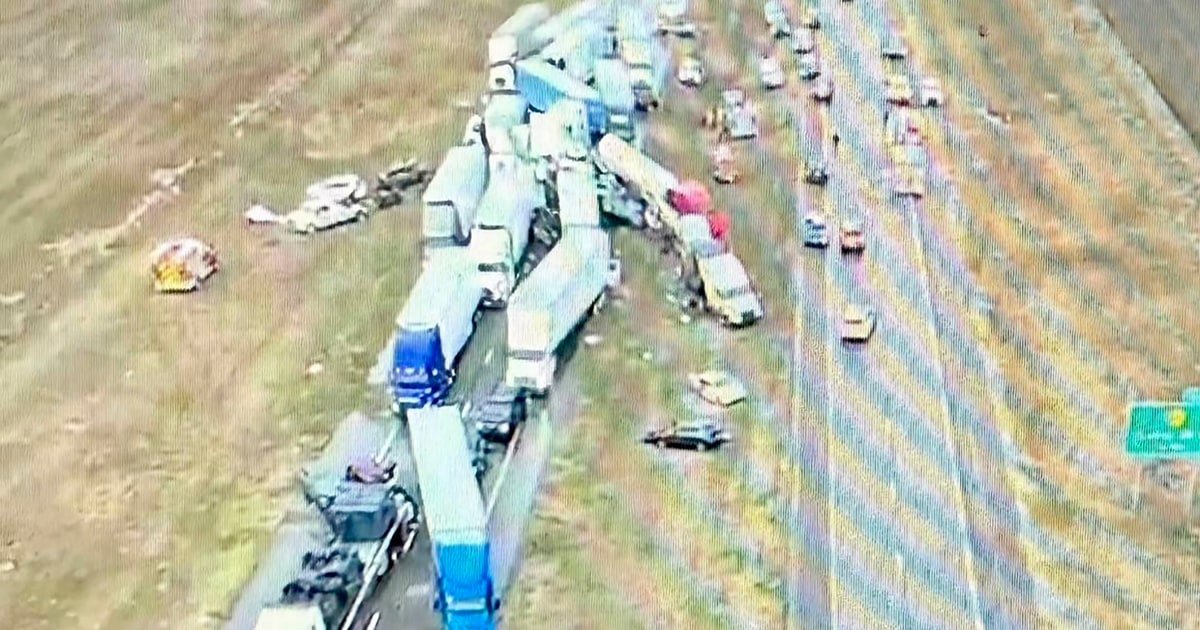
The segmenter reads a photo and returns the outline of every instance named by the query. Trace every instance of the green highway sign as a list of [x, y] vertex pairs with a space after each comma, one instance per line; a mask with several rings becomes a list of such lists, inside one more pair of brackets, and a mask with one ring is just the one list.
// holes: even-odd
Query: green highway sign
[[1130, 406], [1130, 423], [1126, 441], [1126, 451], [1131, 456], [1147, 458], [1200, 458], [1200, 401], [1191, 398], [1186, 402], [1139, 402]]

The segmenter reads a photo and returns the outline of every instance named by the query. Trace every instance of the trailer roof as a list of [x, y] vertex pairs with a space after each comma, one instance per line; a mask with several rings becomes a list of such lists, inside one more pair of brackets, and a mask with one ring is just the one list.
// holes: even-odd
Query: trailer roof
[[523, 195], [537, 195], [535, 187], [539, 185], [531, 167], [521, 160], [514, 159], [493, 161], [488, 185], [481, 198], [475, 224], [496, 227], [509, 225], [514, 209], [522, 212], [526, 210], [511, 202], [512, 199], [521, 199]]
[[424, 267], [410, 291], [409, 296], [397, 320], [397, 325], [435, 325], [440, 322], [448, 304], [462, 292], [476, 292], [482, 297], [482, 289], [476, 278], [474, 262], [465, 247], [436, 248], [429, 264]]
[[700, 264], [706, 265], [709, 271], [708, 275], [712, 282], [716, 284], [719, 289], [726, 289], [748, 285], [750, 280], [740, 260], [732, 253], [726, 253], [711, 258], [703, 259]]
[[457, 406], [411, 409], [407, 413], [411, 444], [422, 502], [422, 511], [432, 539], [436, 540], [454, 532], [473, 532], [486, 535], [487, 517], [471, 458], [460, 410]]
[[524, 71], [539, 78], [571, 98], [596, 101], [600, 100], [599, 94], [595, 89], [576, 79], [564, 71], [540, 59], [530, 58], [517, 61], [518, 72]]
[[481, 144], [457, 146], [450, 148], [422, 195], [422, 199], [424, 203], [452, 200], [456, 202], [462, 201], [461, 197], [469, 194], [464, 184], [476, 170], [482, 170], [486, 176], [486, 154]]
[[594, 175], [589, 166], [587, 171], [576, 168], [559, 168], [556, 178], [556, 185], [558, 189], [559, 217], [563, 226], [578, 225], [598, 226], [600, 219], [599, 194]]
[[566, 230], [560, 240], [517, 288], [510, 300], [508, 310], [536, 310], [552, 306], [562, 293], [581, 276], [589, 272], [606, 273], [609, 255], [609, 236], [602, 228], [577, 227]]

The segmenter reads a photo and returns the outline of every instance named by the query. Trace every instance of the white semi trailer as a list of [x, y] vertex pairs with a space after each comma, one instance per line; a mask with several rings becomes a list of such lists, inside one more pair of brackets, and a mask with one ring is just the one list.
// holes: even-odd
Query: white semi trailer
[[548, 32], [539, 32], [538, 28], [550, 17], [551, 13], [548, 7], [542, 3], [534, 3], [521, 6], [514, 14], [494, 31], [488, 42], [489, 85], [491, 89], [511, 88], [515, 83], [515, 71], [513, 65], [518, 60], [533, 54], [549, 43]]
[[660, 228], [665, 224], [676, 234], [678, 214], [670, 202], [670, 191], [679, 187], [679, 181], [674, 174], [625, 141], [613, 134], [605, 134], [597, 144], [598, 161], [604, 169], [617, 176], [630, 191], [641, 197], [646, 205], [645, 222], [652, 228]]
[[426, 253], [433, 249], [465, 244], [468, 240], [474, 223], [477, 208], [487, 183], [487, 161], [485, 151], [480, 144], [453, 147], [449, 149], [423, 194], [422, 237]]
[[536, 395], [544, 395], [552, 384], [557, 362], [557, 350], [563, 341], [601, 301], [609, 278], [611, 247], [608, 234], [603, 229], [577, 227], [566, 230], [560, 240], [515, 292], [507, 310], [508, 346], [505, 380], [508, 386], [529, 391]]
[[556, 175], [556, 185], [560, 223], [564, 232], [578, 227], [591, 228], [600, 228], [600, 213], [599, 192], [593, 170], [588, 162], [564, 161]]
[[525, 253], [536, 210], [545, 206], [544, 190], [538, 181], [533, 166], [513, 156], [506, 159], [492, 159], [488, 187], [483, 196], [472, 233], [469, 249], [479, 271], [479, 280], [484, 292], [482, 305], [491, 308], [503, 308], [516, 285], [518, 268]]

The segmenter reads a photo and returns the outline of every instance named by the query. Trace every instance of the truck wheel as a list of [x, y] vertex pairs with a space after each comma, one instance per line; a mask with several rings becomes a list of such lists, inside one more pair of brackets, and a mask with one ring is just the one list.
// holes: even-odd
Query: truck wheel
[[696, 450], [699, 452], [703, 452], [707, 449], [707, 445], [706, 444], [702, 442], [698, 442], [696, 446]]
[[315, 233], [316, 229], [316, 225], [312, 223], [308, 223], [304, 228], [304, 233], [307, 235], [311, 235]]

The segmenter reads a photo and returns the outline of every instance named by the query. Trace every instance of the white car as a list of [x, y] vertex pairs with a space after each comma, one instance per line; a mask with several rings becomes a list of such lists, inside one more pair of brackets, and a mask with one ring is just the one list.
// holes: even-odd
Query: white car
[[366, 205], [354, 202], [347, 204], [311, 199], [302, 204], [300, 208], [286, 215], [284, 222], [291, 231], [308, 234], [353, 221], [361, 221], [369, 218], [370, 210]]
[[813, 51], [816, 46], [815, 39], [813, 35], [813, 31], [809, 29], [802, 29], [794, 32], [790, 39], [791, 47], [792, 51], [798, 54], [807, 53]]
[[311, 200], [335, 203], [352, 203], [360, 201], [366, 198], [369, 192], [367, 182], [357, 175], [351, 174], [344, 174], [330, 177], [310, 185], [306, 190], [306, 197]]
[[818, 76], [814, 82], [810, 95], [813, 100], [820, 102], [830, 102], [832, 98], [834, 90], [834, 85], [832, 79], [827, 76]]
[[938, 79], [931, 77], [927, 77], [921, 81], [920, 88], [920, 104], [925, 107], [941, 107], [944, 103], [945, 99], [941, 84]]
[[760, 82], [764, 88], [770, 90], [779, 88], [783, 86], [785, 82], [784, 72], [782, 66], [778, 60], [772, 57], [767, 56], [762, 58], [759, 63], [759, 70]]
[[873, 309], [864, 305], [850, 304], [844, 308], [841, 325], [841, 337], [845, 342], [858, 343], [865, 343], [870, 337], [876, 328], [876, 314]]
[[698, 88], [705, 82], [705, 72], [703, 64], [698, 58], [689, 56], [684, 58], [679, 66], [676, 77], [680, 84], [689, 87]]
[[798, 73], [801, 78], [805, 80], [812, 80], [821, 75], [819, 56], [815, 50], [810, 52], [802, 54], [798, 60]]
[[690, 388], [699, 394], [701, 398], [710, 403], [728, 407], [746, 399], [747, 391], [743, 383], [727, 371], [719, 370], [711, 370], [704, 372], [687, 374], [687, 380]]

